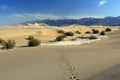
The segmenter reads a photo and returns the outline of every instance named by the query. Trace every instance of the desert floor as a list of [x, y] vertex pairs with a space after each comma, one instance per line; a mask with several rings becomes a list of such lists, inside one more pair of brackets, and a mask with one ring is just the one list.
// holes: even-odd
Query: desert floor
[[[0, 80], [64, 80], [65, 78], [69, 79], [71, 76], [68, 70], [69, 69], [69, 65], [76, 70], [72, 72], [75, 72], [79, 74], [77, 75], [80, 80], [97, 80], [93, 78], [95, 77], [93, 76], [99, 76], [97, 75], [101, 74], [107, 70], [111, 69], [111, 68], [120, 64], [120, 31], [114, 31], [116, 32], [108, 33], [109, 38], [94, 43], [88, 44], [79, 45], [69, 46], [48, 46], [30, 47], [32, 48], [26, 47], [22, 47], [16, 48], [12, 50], [0, 50]], [[119, 68], [117, 71], [119, 71], [120, 73], [120, 66]]]

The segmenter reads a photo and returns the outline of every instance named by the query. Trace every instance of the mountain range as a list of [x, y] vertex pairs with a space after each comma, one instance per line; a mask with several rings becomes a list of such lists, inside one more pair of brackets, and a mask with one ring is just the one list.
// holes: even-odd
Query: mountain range
[[40, 23], [44, 23], [51, 26], [63, 26], [76, 24], [89, 26], [93, 25], [97, 25], [110, 26], [120, 26], [120, 16], [118, 17], [112, 17], [98, 18], [89, 18], [75, 19], [65, 19], [53, 20], [49, 19], [45, 20], [39, 20], [29, 21], [21, 24], [26, 24], [31, 23], [29, 24]]

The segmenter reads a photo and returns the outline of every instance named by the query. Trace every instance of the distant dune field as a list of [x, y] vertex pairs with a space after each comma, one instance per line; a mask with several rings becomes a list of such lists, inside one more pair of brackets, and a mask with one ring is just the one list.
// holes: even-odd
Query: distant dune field
[[[26, 41], [25, 38], [26, 38], [31, 35], [34, 36], [39, 39], [43, 42], [44, 42], [48, 41], [53, 40], [58, 36], [61, 35], [56, 31], [61, 30], [62, 30], [66, 32], [71, 32], [75, 33], [75, 34], [74, 38], [75, 37], [79, 36], [78, 37], [85, 35], [85, 32], [92, 31], [92, 29], [96, 29], [100, 31], [102, 31], [106, 29], [106, 28], [110, 26], [104, 26], [106, 27], [102, 26], [92, 26], [88, 27], [79, 25], [63, 26], [64, 27], [49, 26], [45, 24], [39, 24], [35, 23], [35, 24], [22, 25], [12, 26], [4, 26], [2, 27], [1, 25], [0, 30], [0, 34], [1, 34], [0, 38], [7, 40], [10, 39], [14, 39], [18, 44], [16, 45], [25, 45]], [[119, 29], [116, 27], [111, 27], [111, 28], [113, 31]], [[78, 34], [74, 32], [78, 31], [82, 34]], [[66, 39], [67, 40], [70, 38]]]

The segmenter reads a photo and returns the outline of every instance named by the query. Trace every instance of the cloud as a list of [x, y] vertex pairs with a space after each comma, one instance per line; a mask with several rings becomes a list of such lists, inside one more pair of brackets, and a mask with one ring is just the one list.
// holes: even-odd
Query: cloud
[[63, 16], [65, 17], [61, 16], [52, 14], [48, 14], [34, 13], [12, 13], [14, 14], [5, 15], [1, 15], [0, 18], [0, 25], [16, 25], [20, 23], [23, 23], [27, 21], [37, 20], [52, 19], [75, 19], [88, 18], [92, 17], [93, 18], [104, 18], [101, 16], [89, 16], [85, 15], [79, 16], [80, 15], [76, 16], [77, 15], [73, 16], [75, 15], [71, 16], [73, 15], [69, 16]]
[[107, 0], [100, 0], [99, 4], [98, 2], [98, 7], [99, 7], [107, 3]]
[[10, 15], [16, 17], [23, 19], [24, 18], [25, 19], [29, 19], [27, 20], [31, 19], [33, 20], [40, 19], [38, 20], [49, 19], [61, 19], [61, 17], [56, 15], [50, 14], [41, 14], [37, 13], [33, 14], [28, 13], [24, 13], [18, 14], [20, 13], [17, 13]]
[[52, 14], [48, 14], [34, 13], [33, 14], [27, 13], [12, 13], [14, 14], [4, 15], [0, 16], [0, 25], [14, 25], [28, 21], [37, 20], [51, 19], [62, 19], [62, 17]]
[[94, 18], [103, 18], [103, 16], [86, 16], [82, 15], [84, 16], [66, 16], [67, 19], [76, 19], [87, 18], [91, 18], [89, 17]]
[[8, 5], [2, 5], [1, 7], [0, 5], [0, 9], [3, 9], [4, 10], [8, 8]]

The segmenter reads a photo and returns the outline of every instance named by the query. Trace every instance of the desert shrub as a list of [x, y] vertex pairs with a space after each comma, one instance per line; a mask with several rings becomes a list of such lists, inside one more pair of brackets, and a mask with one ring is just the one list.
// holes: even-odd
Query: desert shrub
[[29, 48], [30, 47], [35, 46], [39, 46], [41, 42], [39, 39], [38, 39], [32, 38], [34, 39], [30, 39], [28, 43]]
[[92, 35], [92, 36], [89, 37], [89, 39], [97, 39], [97, 37]]
[[68, 36], [74, 36], [74, 33], [72, 32], [66, 32], [65, 35]]
[[63, 41], [64, 39], [65, 37], [66, 39], [66, 35], [61, 35], [57, 37], [56, 37], [55, 41]]
[[112, 31], [111, 28], [106, 28], [106, 30], [104, 31], [108, 32]]
[[98, 34], [99, 32], [99, 30], [93, 29], [92, 32], [93, 30], [93, 34]]
[[35, 38], [32, 36], [28, 36], [27, 40], [33, 40]]
[[81, 32], [77, 31], [74, 32], [77, 34], [81, 34]]
[[9, 40], [7, 41], [3, 41], [2, 44], [3, 48], [6, 49], [13, 49], [14, 48], [16, 44], [14, 40]]
[[102, 35], [106, 35], [104, 31], [103, 31], [99, 34]]
[[1, 45], [4, 41], [4, 40], [0, 38], [0, 43]]
[[60, 34], [64, 34], [65, 32], [66, 31], [60, 30], [56, 31]]
[[84, 33], [88, 34], [92, 34], [91, 33], [90, 31], [88, 31]]

